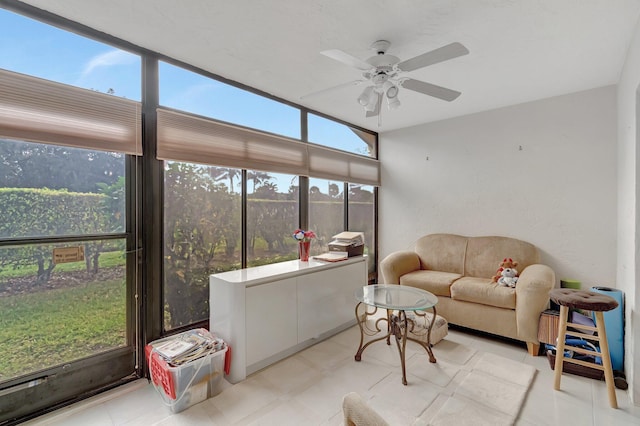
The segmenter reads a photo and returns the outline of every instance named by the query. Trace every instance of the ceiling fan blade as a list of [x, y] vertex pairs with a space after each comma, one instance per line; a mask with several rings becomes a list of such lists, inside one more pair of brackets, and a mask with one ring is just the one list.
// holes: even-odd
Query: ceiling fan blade
[[381, 108], [382, 100], [383, 96], [381, 95], [379, 95], [377, 99], [377, 102], [374, 110], [372, 111], [366, 111], [366, 118], [378, 116], [380, 112]]
[[455, 42], [439, 48], [398, 63], [397, 66], [401, 71], [411, 71], [461, 56], [465, 55], [469, 53], [468, 49], [459, 42]]
[[364, 82], [364, 80], [356, 80], [344, 83], [334, 86], [327, 88], [301, 96], [300, 99], [302, 100], [328, 93], [342, 89], [346, 87], [352, 86], [356, 86]]
[[427, 95], [441, 99], [449, 102], [454, 100], [461, 95], [461, 92], [449, 89], [439, 86], [428, 83], [413, 79], [407, 78], [402, 82], [401, 87], [418, 92]]
[[338, 49], [332, 49], [319, 52], [322, 54], [330, 58], [343, 63], [352, 67], [365, 71], [372, 69], [372, 65], [349, 54], [345, 52]]

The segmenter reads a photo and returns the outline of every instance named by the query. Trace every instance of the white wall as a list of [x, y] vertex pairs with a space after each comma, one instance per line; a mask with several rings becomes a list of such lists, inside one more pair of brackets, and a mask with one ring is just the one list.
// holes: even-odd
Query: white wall
[[585, 289], [594, 285], [616, 287], [616, 88], [610, 86], [385, 133], [380, 136], [380, 154], [382, 169], [379, 218], [381, 259], [392, 251], [411, 248], [416, 238], [427, 233], [448, 232], [471, 236], [486, 235], [510, 236], [533, 243], [541, 250], [542, 260], [556, 271], [557, 278], [579, 279]]
[[640, 405], [640, 332], [640, 314], [637, 309], [640, 305], [640, 293], [636, 289], [640, 265], [640, 251], [638, 247], [637, 226], [640, 213], [638, 206], [638, 154], [639, 136], [637, 130], [639, 125], [638, 118], [640, 114], [639, 88], [640, 82], [640, 29], [636, 26], [636, 32], [631, 42], [618, 86], [618, 160], [619, 164], [618, 179], [618, 252], [617, 275], [618, 287], [625, 292], [626, 301], [625, 306], [626, 329], [625, 336], [625, 367], [631, 395], [634, 403]]

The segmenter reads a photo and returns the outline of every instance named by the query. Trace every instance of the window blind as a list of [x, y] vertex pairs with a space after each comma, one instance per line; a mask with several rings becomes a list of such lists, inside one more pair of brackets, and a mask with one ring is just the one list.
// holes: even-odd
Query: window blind
[[309, 176], [369, 185], [380, 186], [380, 177], [379, 162], [374, 159], [345, 152], [321, 146], [309, 144], [308, 148], [309, 156]]
[[306, 144], [293, 140], [231, 125], [204, 118], [159, 108], [157, 112], [158, 129], [157, 158], [163, 160], [173, 160], [200, 163], [221, 166], [306, 175], [308, 171], [306, 160]]
[[327, 178], [355, 183], [379, 185], [379, 164], [377, 160], [306, 143], [292, 139], [215, 121], [211, 119], [183, 113], [158, 107], [157, 113], [158, 133], [157, 154], [158, 159], [190, 162], [229, 167], [260, 170], [264, 171]]
[[142, 155], [141, 128], [141, 103], [110, 95], [0, 69], [0, 137], [42, 143], [46, 143], [138, 155]]

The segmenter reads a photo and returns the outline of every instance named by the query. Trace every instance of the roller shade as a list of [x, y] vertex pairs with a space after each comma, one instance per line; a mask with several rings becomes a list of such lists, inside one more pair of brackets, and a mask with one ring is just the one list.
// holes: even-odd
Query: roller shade
[[157, 109], [158, 133], [157, 158], [163, 160], [173, 160], [208, 164], [213, 165], [303, 175], [308, 175], [306, 144], [298, 141], [231, 125], [200, 117], [163, 109]]
[[141, 103], [114, 96], [0, 69], [0, 137], [29, 141], [124, 153], [135, 155], [142, 155], [141, 136]]
[[292, 139], [215, 121], [210, 119], [161, 108], [157, 108], [158, 136], [157, 155], [158, 159], [190, 162], [222, 166], [317, 177], [371, 185], [379, 185], [379, 164], [377, 160], [306, 143]]
[[316, 145], [309, 144], [308, 150], [309, 154], [309, 175], [314, 177], [345, 181], [352, 183], [366, 184], [376, 186], [380, 186], [380, 173], [379, 162], [374, 159]]

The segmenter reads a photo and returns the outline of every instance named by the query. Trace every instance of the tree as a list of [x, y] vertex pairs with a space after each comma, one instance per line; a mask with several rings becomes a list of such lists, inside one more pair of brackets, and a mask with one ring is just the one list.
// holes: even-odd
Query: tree
[[309, 188], [309, 196], [310, 200], [319, 200], [323, 199], [324, 195], [317, 186], [313, 186]]
[[335, 183], [331, 183], [329, 186], [328, 191], [330, 197], [335, 198], [341, 197], [340, 187]]
[[[212, 273], [222, 271], [229, 263], [215, 262], [216, 258], [223, 253], [233, 253], [240, 229], [239, 218], [239, 196], [228, 192], [226, 186], [216, 182], [216, 178], [212, 176], [210, 169], [194, 164], [171, 162], [165, 166], [165, 198], [164, 265], [165, 281], [164, 286], [166, 309], [169, 315], [168, 327], [175, 327], [208, 318], [208, 276]], [[227, 242], [232, 242], [231, 248], [225, 246]]]
[[102, 182], [110, 185], [115, 183], [124, 173], [124, 154], [88, 150], [59, 146], [8, 140], [0, 140], [0, 187], [13, 188], [36, 188], [67, 189], [72, 192], [98, 192], [97, 183]]
[[214, 180], [218, 181], [226, 179], [230, 180], [229, 181], [229, 192], [234, 193], [234, 179], [237, 177], [241, 177], [242, 173], [240, 169], [228, 168], [224, 168], [214, 167], [213, 170], [213, 176]]
[[353, 184], [349, 186], [349, 201], [373, 202], [374, 196], [373, 192], [363, 189], [362, 190], [362, 185], [357, 185]]
[[[107, 197], [100, 194], [92, 194], [74, 193], [64, 190], [5, 188], [0, 188], [0, 217], [11, 218], [0, 222], [0, 237], [22, 238], [29, 237], [99, 234], [108, 232], [109, 220], [109, 204], [104, 202]], [[41, 284], [48, 282], [55, 267], [52, 258], [53, 244], [27, 244], [8, 250], [2, 250], [0, 257], [0, 265], [10, 265], [16, 268], [37, 265], [36, 283]], [[89, 251], [96, 273], [97, 271], [97, 258], [103, 247], [103, 243], [85, 243], [85, 255], [88, 247], [92, 247]]]
[[[114, 184], [110, 185], [101, 182], [97, 183], [99, 192], [105, 196], [102, 199], [102, 211], [96, 218], [100, 223], [94, 228], [108, 233], [123, 232], [125, 229], [125, 210], [126, 206], [125, 195], [125, 180], [124, 176], [120, 176]], [[85, 254], [86, 272], [95, 274], [99, 271], [99, 258], [101, 253], [113, 250], [117, 248], [122, 250], [122, 247], [114, 247], [118, 244], [108, 240], [97, 241], [85, 243]]]
[[253, 192], [257, 191], [256, 190], [256, 186], [272, 179], [272, 176], [265, 172], [255, 171], [248, 171], [247, 174], [247, 178], [248, 180], [253, 182]]

